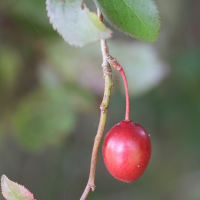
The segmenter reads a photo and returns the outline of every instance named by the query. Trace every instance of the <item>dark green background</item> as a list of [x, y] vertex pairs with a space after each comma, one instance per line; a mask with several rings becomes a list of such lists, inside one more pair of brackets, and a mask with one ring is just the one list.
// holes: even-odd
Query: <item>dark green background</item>
[[[53, 30], [46, 17], [45, 0], [8, 0], [0, 2], [0, 174], [5, 174], [12, 180], [26, 186], [34, 195], [37, 200], [76, 200], [80, 198], [88, 179], [91, 152], [99, 118], [99, 107], [103, 94], [103, 81], [101, 69], [101, 57], [94, 57], [101, 52], [99, 46], [90, 46], [78, 49], [65, 44], [61, 37]], [[170, 69], [169, 73], [158, 86], [137, 97], [131, 96], [130, 101], [130, 118], [143, 126], [151, 136], [152, 146], [152, 156], [148, 168], [140, 179], [135, 182], [128, 184], [114, 179], [105, 168], [100, 150], [97, 167], [96, 190], [89, 195], [88, 200], [200, 200], [200, 89], [200, 0], [194, 0], [157, 0], [162, 24], [158, 39], [153, 45], [156, 49], [160, 57]], [[106, 127], [106, 131], [124, 118], [125, 106], [125, 96], [119, 86], [119, 82], [115, 76], [113, 78], [115, 87], [112, 91]], [[129, 43], [136, 40], [114, 29], [113, 42], [120, 47], [120, 42]], [[94, 3], [88, 0], [87, 5], [95, 11]], [[66, 55], [66, 60], [60, 60], [59, 54]], [[121, 57], [125, 55], [127, 50], [123, 47]], [[93, 70], [93, 64], [100, 67]], [[57, 67], [55, 59], [62, 67]], [[81, 80], [83, 72], [86, 78]], [[0, 200], [4, 200], [1, 195]], [[88, 66], [88, 62], [92, 64]]]

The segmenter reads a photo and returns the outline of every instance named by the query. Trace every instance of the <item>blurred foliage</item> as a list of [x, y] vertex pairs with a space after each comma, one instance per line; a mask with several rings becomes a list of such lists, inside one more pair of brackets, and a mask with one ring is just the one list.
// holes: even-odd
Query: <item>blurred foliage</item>
[[16, 51], [10, 47], [5, 45], [0, 47], [0, 63], [1, 69], [0, 67], [1, 87], [1, 91], [3, 90], [8, 92], [13, 90], [17, 79], [21, 69], [22, 60], [20, 58], [17, 51]]
[[[8, 0], [0, 2], [0, 142], [0, 174], [5, 174], [12, 180], [26, 186], [34, 195], [36, 199], [67, 199], [74, 200], [80, 198], [88, 178], [91, 152], [99, 118], [98, 108], [103, 95], [104, 81], [102, 77], [100, 44], [96, 43], [80, 49], [68, 46], [52, 28], [46, 15], [45, 0]], [[162, 24], [158, 40], [153, 44], [145, 44], [114, 30], [113, 40], [108, 40], [111, 54], [116, 57], [127, 73], [130, 94], [130, 118], [143, 126], [151, 136], [152, 146], [152, 157], [145, 173], [138, 181], [128, 184], [117, 181], [108, 173], [104, 165], [101, 153], [99, 153], [96, 182], [97, 187], [94, 193], [89, 194], [88, 200], [112, 199], [119, 200], [124, 199], [147, 200], [200, 200], [200, 170], [200, 133], [200, 95], [199, 91], [200, 77], [200, 18], [199, 14], [200, 0], [173, 0], [166, 1], [156, 0], [160, 12]], [[125, 110], [125, 101], [124, 90], [119, 73], [113, 70], [113, 81], [115, 85], [112, 91], [107, 120], [106, 131], [124, 118]], [[86, 0], [87, 5], [94, 10], [94, 2]], [[0, 200], [4, 200], [1, 195]]]
[[75, 114], [71, 111], [69, 101], [66, 94], [66, 90], [62, 91], [58, 89], [49, 91], [43, 90], [41, 89], [32, 93], [21, 101], [18, 106], [16, 112], [14, 113], [13, 120], [14, 125], [17, 135], [27, 148], [34, 149], [43, 147], [46, 142], [51, 144], [57, 142], [58, 139], [63, 137], [64, 133], [68, 133], [72, 131], [75, 124]]
[[[51, 65], [51, 61], [45, 54], [49, 46], [44, 44], [46, 40], [38, 41], [38, 36], [32, 37], [32, 33], [29, 33], [30, 29], [24, 30], [23, 19], [30, 25], [35, 28], [35, 30], [40, 35], [44, 31], [38, 31], [37, 25], [44, 23], [48, 30], [50, 27], [47, 20], [42, 22], [38, 19], [38, 15], [34, 14], [34, 9], [44, 14], [46, 11], [42, 9], [43, 5], [39, 1], [24, 3], [22, 2], [16, 2], [17, 6], [13, 6], [13, 2], [1, 4], [1, 9], [12, 7], [10, 13], [2, 12], [1, 24], [4, 29], [1, 33], [0, 60], [0, 86], [2, 103], [1, 116], [3, 122], [2, 127], [3, 133], [10, 131], [15, 134], [15, 138], [19, 141], [21, 145], [26, 147], [31, 150], [38, 150], [48, 145], [57, 144], [63, 139], [64, 135], [67, 135], [73, 131], [76, 123], [76, 114], [82, 112], [91, 112], [94, 107], [94, 96], [80, 85], [78, 85], [74, 79], [70, 80], [63, 77], [62, 71], [56, 69], [56, 66]], [[13, 38], [15, 40], [16, 33], [13, 32], [13, 36], [7, 41], [12, 34], [10, 30], [13, 24], [17, 27], [16, 32], [21, 32], [28, 37], [32, 38], [31, 44], [21, 39], [20, 44], [11, 43]], [[28, 11], [31, 10], [28, 16], [22, 10]], [[7, 30], [11, 34], [7, 38]], [[19, 43], [19, 37], [16, 42]], [[66, 61], [64, 65], [68, 65]], [[4, 124], [8, 125], [6, 128]]]

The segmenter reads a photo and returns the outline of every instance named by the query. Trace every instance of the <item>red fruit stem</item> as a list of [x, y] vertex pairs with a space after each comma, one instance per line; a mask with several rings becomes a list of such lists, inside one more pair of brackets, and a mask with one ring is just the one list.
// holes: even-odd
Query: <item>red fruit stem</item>
[[125, 74], [125, 73], [122, 67], [121, 68], [119, 71], [121, 73], [124, 83], [125, 88], [126, 102], [126, 110], [125, 117], [125, 121], [129, 121], [129, 96], [128, 87], [127, 80]]
[[125, 117], [125, 121], [129, 121], [129, 96], [128, 87], [127, 80], [125, 74], [125, 73], [122, 67], [117, 61], [115, 58], [110, 57], [108, 60], [109, 63], [111, 67], [115, 68], [116, 69], [121, 73], [124, 83], [125, 88], [126, 102], [126, 110]]

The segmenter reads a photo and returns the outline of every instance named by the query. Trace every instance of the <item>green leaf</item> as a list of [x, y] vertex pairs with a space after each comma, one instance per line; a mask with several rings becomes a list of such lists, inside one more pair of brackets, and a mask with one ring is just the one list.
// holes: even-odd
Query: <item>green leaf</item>
[[2, 193], [5, 199], [8, 200], [35, 200], [33, 194], [27, 189], [23, 186], [10, 180], [4, 175], [2, 175], [1, 179], [1, 183]]
[[111, 37], [111, 30], [106, 27], [98, 18], [97, 14], [89, 11], [89, 10], [84, 3], [84, 8], [81, 8], [82, 0], [46, 0], [48, 16], [53, 27], [64, 39], [64, 40], [72, 45], [79, 46], [83, 46], [89, 43], [99, 40], [103, 38], [105, 39]]
[[159, 16], [158, 13], [157, 8], [153, 0], [114, 0], [110, 1], [106, 0], [95, 0], [96, 5], [98, 6], [106, 19], [107, 20], [108, 20], [110, 24], [122, 31], [134, 37], [138, 38], [147, 42], [153, 42], [157, 39], [158, 33], [160, 26]]

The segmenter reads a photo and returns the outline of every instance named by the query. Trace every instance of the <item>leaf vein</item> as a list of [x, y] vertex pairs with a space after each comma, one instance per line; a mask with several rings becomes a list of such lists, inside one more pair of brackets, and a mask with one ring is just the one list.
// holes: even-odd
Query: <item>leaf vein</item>
[[126, 0], [122, 0], [127, 6], [128, 7], [129, 7], [139, 20], [140, 20], [143, 25], [151, 35], [152, 35], [152, 34], [148, 28], [146, 26], [141, 19], [136, 13], [136, 12], [132, 10], [132, 8], [124, 1]]
[[11, 194], [13, 194], [13, 195], [16, 199], [17, 200], [17, 198], [14, 194], [11, 189], [8, 185], [7, 183], [6, 183], [8, 187], [10, 190]]

